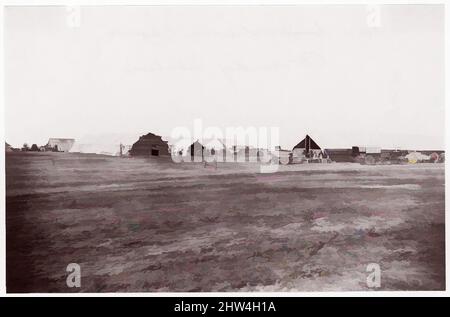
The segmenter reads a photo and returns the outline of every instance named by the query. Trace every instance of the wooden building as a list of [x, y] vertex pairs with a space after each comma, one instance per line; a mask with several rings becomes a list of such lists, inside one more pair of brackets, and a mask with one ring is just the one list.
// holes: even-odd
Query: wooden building
[[200, 162], [202, 162], [204, 158], [205, 152], [204, 154], [205, 148], [205, 146], [204, 146], [197, 140], [189, 146], [188, 151], [189, 156], [190, 154], [191, 160], [191, 161]]
[[161, 136], [156, 135], [152, 133], [148, 133], [148, 134], [141, 136], [138, 141], [134, 143], [129, 151], [129, 155], [137, 157], [138, 156], [142, 157], [159, 156], [169, 156], [169, 150], [167, 142], [163, 140]]

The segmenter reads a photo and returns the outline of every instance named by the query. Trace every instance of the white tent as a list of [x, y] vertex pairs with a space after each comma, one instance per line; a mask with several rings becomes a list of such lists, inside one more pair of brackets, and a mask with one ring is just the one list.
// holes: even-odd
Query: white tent
[[90, 135], [86, 135], [76, 141], [70, 152], [86, 153], [101, 154], [103, 155], [118, 156], [121, 154], [121, 144], [122, 146], [122, 154], [126, 155], [126, 154], [131, 147], [139, 138], [139, 134], [98, 134], [94, 135], [92, 134]]

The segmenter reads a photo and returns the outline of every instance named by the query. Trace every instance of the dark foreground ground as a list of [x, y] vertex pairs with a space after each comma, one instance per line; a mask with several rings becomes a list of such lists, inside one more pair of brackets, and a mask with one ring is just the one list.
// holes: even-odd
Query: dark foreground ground
[[[275, 174], [260, 174], [256, 164], [219, 164], [217, 169], [196, 164], [177, 164], [155, 160], [133, 159], [66, 153], [7, 153], [6, 157], [7, 191], [7, 292], [14, 292], [249, 291], [301, 291], [368, 290], [366, 268], [368, 263], [378, 263], [381, 268], [381, 290], [441, 290], [445, 288], [444, 181], [444, 164], [433, 164], [384, 166], [365, 166], [354, 164], [317, 164], [284, 166]], [[81, 288], [67, 288], [66, 283], [66, 266], [73, 261], [81, 266]]]

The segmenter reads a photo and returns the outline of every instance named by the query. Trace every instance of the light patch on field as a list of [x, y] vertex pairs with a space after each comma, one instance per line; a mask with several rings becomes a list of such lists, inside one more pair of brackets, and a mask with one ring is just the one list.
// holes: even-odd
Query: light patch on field
[[[390, 284], [412, 285], [416, 289], [421, 289], [424, 287], [424, 283], [423, 276], [431, 273], [423, 270], [425, 269], [412, 265], [410, 261], [396, 261], [396, 260], [387, 264], [382, 267], [381, 274], [382, 278], [381, 282], [383, 283], [383, 279], [388, 280]], [[429, 281], [433, 284], [433, 287], [437, 287], [437, 283], [433, 281]]]
[[340, 223], [332, 223], [328, 220], [325, 218], [318, 218], [313, 221], [313, 225], [314, 225], [311, 229], [311, 230], [321, 232], [338, 232], [346, 228], [347, 226], [346, 224]]
[[302, 227], [306, 224], [302, 223], [293, 223], [274, 229], [270, 230], [271, 235], [282, 237], [288, 236], [297, 235], [302, 233]]
[[401, 224], [403, 221], [402, 219], [393, 217], [394, 218], [384, 218], [377, 216], [371, 216], [369, 217], [359, 217], [353, 220], [351, 225], [350, 226], [350, 227], [358, 229], [367, 230], [374, 228], [381, 230], [383, 230], [391, 228]]
[[392, 218], [388, 219], [377, 216], [363, 217], [359, 216], [354, 219], [350, 219], [345, 223], [341, 221], [335, 221], [333, 224], [329, 219], [321, 218], [315, 219], [313, 223], [314, 225], [311, 230], [319, 232], [341, 232], [345, 230], [365, 230], [374, 229], [383, 230], [388, 229], [403, 223], [403, 220], [399, 218]]
[[401, 184], [399, 185], [359, 185], [360, 188], [364, 188], [381, 189], [397, 189], [416, 190], [420, 190], [421, 188], [422, 187], [418, 184]]
[[222, 239], [229, 238], [233, 236], [233, 232], [228, 230], [222, 229], [224, 230], [218, 230], [207, 235], [199, 237], [194, 236], [190, 237], [183, 237], [183, 239], [175, 241], [169, 244], [163, 245], [155, 245], [147, 247], [146, 255], [158, 255], [166, 253], [175, 252], [181, 252], [185, 250], [194, 251], [192, 252], [201, 253], [202, 248], [210, 246], [216, 241]]
[[110, 275], [116, 275], [121, 273], [128, 268], [130, 268], [134, 266], [134, 264], [129, 262], [123, 262], [127, 259], [122, 259], [116, 260], [112, 263], [108, 263], [103, 269], [98, 270], [95, 274], [96, 275], [101, 275], [105, 274]]

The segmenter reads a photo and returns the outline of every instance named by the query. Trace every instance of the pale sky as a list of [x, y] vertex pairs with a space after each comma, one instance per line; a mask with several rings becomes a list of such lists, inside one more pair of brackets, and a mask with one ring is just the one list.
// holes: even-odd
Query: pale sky
[[50, 137], [82, 138], [86, 135], [109, 133], [170, 135], [173, 128], [180, 126], [192, 128], [194, 119], [201, 118], [204, 126], [216, 126], [222, 129], [232, 126], [279, 127], [281, 146], [292, 149], [307, 133], [324, 148], [347, 147], [354, 145], [422, 149], [444, 149], [444, 7], [440, 5], [392, 5], [380, 7], [378, 21], [375, 10], [362, 5], [343, 5], [338, 6], [142, 7], [81, 7], [78, 27], [76, 12], [63, 7], [10, 7], [5, 9], [5, 98], [6, 141], [15, 146], [27, 143], [45, 144]]

